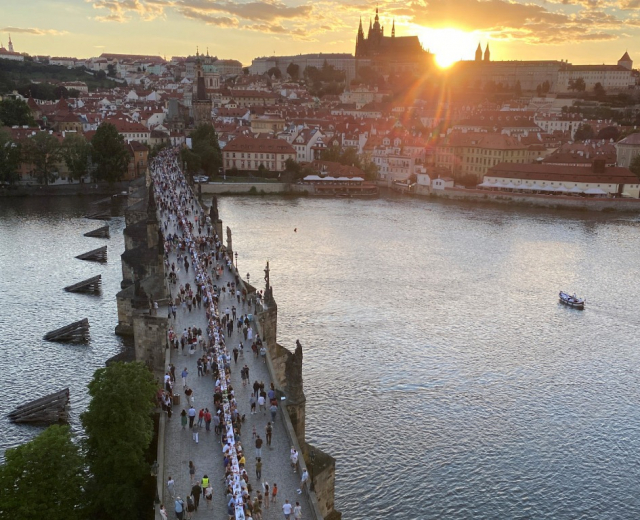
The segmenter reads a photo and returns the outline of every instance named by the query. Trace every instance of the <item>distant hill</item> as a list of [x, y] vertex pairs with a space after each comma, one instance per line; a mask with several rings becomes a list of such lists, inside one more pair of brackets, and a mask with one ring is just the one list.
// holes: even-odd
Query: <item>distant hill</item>
[[86, 83], [90, 91], [100, 88], [112, 88], [119, 84], [104, 77], [99, 78], [92, 72], [86, 71], [85, 67], [69, 69], [63, 66], [47, 65], [26, 60], [21, 62], [6, 60], [0, 60], [0, 94], [5, 94], [34, 82], [38, 83], [47, 82], [55, 85], [61, 82], [81, 81]]

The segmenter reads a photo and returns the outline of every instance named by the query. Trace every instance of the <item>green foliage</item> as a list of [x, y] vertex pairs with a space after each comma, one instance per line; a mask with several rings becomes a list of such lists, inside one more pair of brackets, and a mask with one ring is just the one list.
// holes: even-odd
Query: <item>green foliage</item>
[[5, 98], [0, 103], [0, 120], [4, 125], [12, 127], [16, 125], [21, 126], [25, 125], [34, 126], [35, 122], [32, 117], [31, 112], [26, 102], [19, 99]]
[[575, 141], [583, 141], [588, 139], [592, 139], [594, 137], [594, 133], [593, 129], [590, 125], [586, 124], [581, 124], [576, 131], [574, 137]]
[[522, 95], [522, 90], [520, 81], [518, 80], [515, 85], [514, 90], [514, 95], [517, 97], [521, 97]]
[[94, 176], [98, 180], [112, 183], [121, 179], [127, 170], [130, 156], [125, 147], [124, 139], [118, 132], [114, 125], [107, 123], [102, 123], [98, 128], [91, 142], [91, 155], [95, 168]]
[[[57, 66], [29, 61], [20, 62], [7, 60], [0, 60], [0, 93], [12, 92], [19, 85], [23, 85], [31, 83], [47, 83], [54, 79], [56, 82], [71, 81], [80, 81], [85, 82], [90, 90], [95, 90], [98, 88], [113, 88], [119, 85], [115, 82], [107, 79], [98, 79], [95, 75], [87, 73], [84, 67], [75, 68], [69, 69], [63, 66]], [[56, 99], [60, 99], [59, 95]]]
[[23, 160], [33, 166], [33, 172], [37, 178], [39, 183], [46, 185], [53, 181], [57, 178], [58, 172], [57, 166], [62, 157], [62, 146], [56, 137], [43, 130], [30, 138], [25, 139], [22, 144], [23, 156]]
[[282, 74], [279, 68], [277, 67], [272, 67], [272, 68], [268, 70], [267, 74], [271, 77], [272, 76], [276, 78], [276, 79], [280, 79], [282, 76]]
[[92, 478], [88, 483], [87, 490], [91, 499], [91, 518], [119, 520], [123, 518], [143, 518], [150, 505], [144, 491], [144, 484], [149, 477], [149, 464], [145, 456], [153, 438], [154, 429], [151, 414], [155, 407], [156, 384], [153, 375], [142, 362], [116, 363], [97, 370], [88, 386], [89, 392], [92, 398], [88, 408], [80, 417], [87, 437], [85, 441], [86, 457]]
[[594, 86], [594, 91], [596, 98], [602, 98], [606, 96], [606, 92], [603, 86], [600, 82], [597, 82]]
[[68, 90], [66, 87], [45, 82], [40, 83], [22, 83], [15, 89], [24, 97], [32, 97], [36, 99], [54, 101], [63, 98], [78, 97], [80, 93], [76, 90]]
[[14, 142], [10, 133], [1, 128], [0, 129], [0, 183], [14, 184], [19, 179], [19, 175], [17, 171], [20, 165], [21, 159], [21, 149], [19, 143]]
[[108, 64], [107, 67], [107, 76], [112, 77], [116, 77], [116, 69], [115, 65], [111, 64]]
[[368, 160], [362, 161], [354, 148], [347, 148], [343, 150], [338, 146], [332, 146], [323, 151], [321, 155], [321, 159], [327, 161], [337, 162], [344, 165], [356, 167], [362, 169], [365, 174], [365, 179], [370, 180], [376, 180], [378, 177], [378, 168], [372, 161]]
[[212, 176], [217, 174], [219, 169], [222, 165], [222, 156], [216, 131], [212, 124], [201, 124], [192, 132], [190, 136], [192, 140], [192, 152], [199, 157], [200, 163], [199, 167], [202, 168], [207, 175]]
[[635, 174], [639, 179], [640, 177], [640, 155], [636, 155], [632, 160], [629, 167], [630, 171]]
[[294, 80], [297, 80], [299, 76], [300, 69], [299, 65], [295, 64], [293, 63], [294, 62], [290, 63], [286, 70], [287, 74]]
[[576, 80], [570, 79], [568, 85], [568, 89], [574, 91], [583, 92], [586, 90], [586, 86], [585, 82], [583, 78], [577, 78]]
[[89, 162], [91, 155], [91, 146], [82, 135], [70, 133], [65, 138], [62, 145], [62, 154], [70, 174], [71, 178], [78, 180], [87, 173]]
[[78, 448], [74, 443], [68, 426], [55, 425], [49, 427], [31, 441], [21, 446], [6, 451], [5, 462], [0, 468], [0, 518], [16, 518], [33, 519], [45, 517], [49, 520], [83, 520], [87, 517], [83, 510], [85, 497], [84, 488], [86, 477], [83, 467], [83, 459]]
[[303, 72], [303, 76], [307, 84], [308, 90], [311, 95], [320, 97], [326, 94], [338, 95], [344, 90], [345, 80], [345, 71], [337, 70], [325, 60], [322, 69], [311, 66], [306, 67]]

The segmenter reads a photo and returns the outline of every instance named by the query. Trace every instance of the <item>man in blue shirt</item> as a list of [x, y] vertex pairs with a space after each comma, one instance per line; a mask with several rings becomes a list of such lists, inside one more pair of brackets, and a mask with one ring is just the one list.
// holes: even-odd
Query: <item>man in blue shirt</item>
[[180, 497], [178, 496], [175, 501], [175, 508], [176, 518], [179, 520], [183, 520], [184, 510], [184, 503]]

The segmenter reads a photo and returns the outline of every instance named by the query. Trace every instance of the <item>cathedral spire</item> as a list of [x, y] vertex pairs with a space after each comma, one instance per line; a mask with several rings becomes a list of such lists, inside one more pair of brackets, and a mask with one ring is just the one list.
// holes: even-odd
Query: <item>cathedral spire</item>
[[475, 61], [478, 62], [482, 61], [482, 56], [483, 52], [482, 51], [481, 45], [479, 42], [475, 54]]
[[489, 62], [490, 60], [490, 56], [489, 43], [487, 43], [484, 54], [484, 60], [485, 62]]
[[13, 44], [11, 38], [10, 34], [9, 33], [8, 49], [10, 52], [14, 52]]
[[391, 37], [394, 38], [395, 36], [395, 20], [393, 20], [392, 29]]

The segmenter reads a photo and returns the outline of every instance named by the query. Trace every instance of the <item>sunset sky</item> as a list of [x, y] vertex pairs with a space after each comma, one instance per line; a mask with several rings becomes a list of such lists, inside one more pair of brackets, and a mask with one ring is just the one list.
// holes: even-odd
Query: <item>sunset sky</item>
[[[0, 30], [0, 40], [6, 45], [10, 32], [16, 51], [56, 56], [91, 57], [106, 52], [170, 56], [194, 54], [197, 45], [203, 51], [219, 57], [237, 59], [247, 66], [254, 57], [315, 52], [352, 52], [360, 15], [367, 30], [370, 16], [374, 14], [376, 3], [319, 0], [313, 3], [295, 0], [218, 0], [23, 0], [3, 3]], [[478, 42], [490, 44], [492, 59], [566, 59], [573, 63], [615, 63], [627, 49], [631, 57], [640, 64], [640, 52], [634, 52], [640, 42], [640, 0], [550, 0], [546, 1], [466, 0], [417, 0], [406, 2], [379, 2], [381, 22], [385, 27], [385, 34], [390, 33], [392, 20], [396, 19], [396, 35], [418, 35], [424, 47], [451, 59], [472, 59]]]

